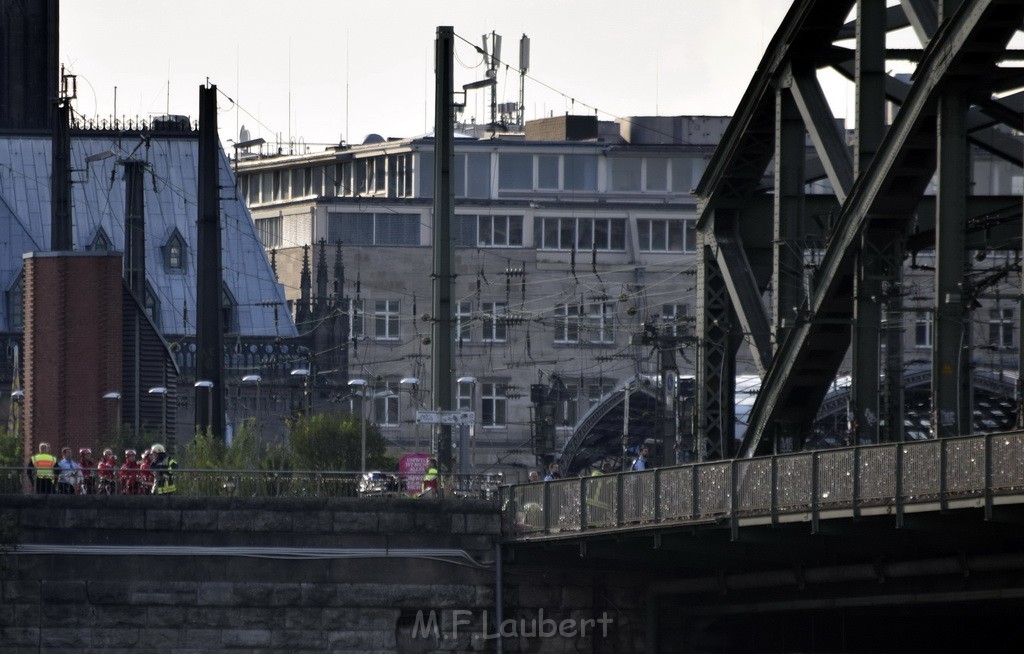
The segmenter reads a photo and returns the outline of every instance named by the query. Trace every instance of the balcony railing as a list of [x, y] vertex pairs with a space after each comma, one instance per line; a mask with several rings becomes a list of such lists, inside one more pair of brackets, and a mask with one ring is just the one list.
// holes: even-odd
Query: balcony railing
[[502, 489], [506, 535], [516, 540], [571, 536], [594, 531], [632, 529], [674, 524], [722, 523], [735, 531], [743, 524], [809, 520], [816, 531], [819, 518], [891, 513], [900, 525], [905, 511], [944, 510], [952, 505], [981, 506], [989, 518], [996, 498], [1016, 495], [1024, 503], [1024, 433], [1012, 432], [956, 438], [865, 446], [715, 462], [508, 486]]

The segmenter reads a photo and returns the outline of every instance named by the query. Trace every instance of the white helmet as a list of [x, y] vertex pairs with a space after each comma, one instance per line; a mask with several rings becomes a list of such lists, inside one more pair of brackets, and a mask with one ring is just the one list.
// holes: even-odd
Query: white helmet
[[158, 443], [157, 444], [153, 444], [150, 449], [151, 452], [158, 453], [164, 453], [165, 449], [163, 445]]

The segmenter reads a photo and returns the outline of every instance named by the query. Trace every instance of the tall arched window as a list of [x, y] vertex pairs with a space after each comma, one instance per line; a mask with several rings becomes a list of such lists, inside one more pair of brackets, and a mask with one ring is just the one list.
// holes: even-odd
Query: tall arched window
[[222, 325], [224, 334], [232, 334], [237, 332], [237, 303], [231, 292], [225, 283], [222, 287], [222, 298], [221, 307], [223, 324]]
[[163, 247], [165, 268], [169, 272], [184, 272], [187, 251], [185, 240], [177, 229], [174, 230]]

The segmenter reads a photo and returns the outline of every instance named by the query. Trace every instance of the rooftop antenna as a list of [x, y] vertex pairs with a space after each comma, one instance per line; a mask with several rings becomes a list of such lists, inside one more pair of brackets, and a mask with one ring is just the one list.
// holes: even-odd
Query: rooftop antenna
[[530, 40], [528, 36], [523, 34], [520, 41], [519, 48], [519, 63], [520, 83], [519, 96], [518, 123], [520, 127], [525, 127], [525, 81], [527, 72], [529, 68], [530, 48]]

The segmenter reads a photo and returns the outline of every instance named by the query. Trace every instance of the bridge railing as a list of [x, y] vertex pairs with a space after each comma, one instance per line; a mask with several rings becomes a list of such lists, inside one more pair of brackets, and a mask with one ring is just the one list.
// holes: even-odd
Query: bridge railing
[[831, 449], [747, 459], [718, 461], [502, 487], [507, 536], [526, 538], [563, 535], [596, 530], [626, 529], [672, 523], [730, 522], [735, 530], [744, 518], [803, 519], [815, 522], [828, 511], [843, 510], [856, 512], [882, 506], [900, 521], [907, 506], [936, 502], [944, 509], [952, 501], [981, 497], [987, 516], [991, 513], [994, 498], [1005, 494], [1024, 494], [1024, 432], [1009, 432], [956, 438]]
[[[190, 497], [213, 497], [217, 496], [322, 498], [331, 497], [420, 497], [438, 499], [498, 499], [501, 475], [442, 475], [439, 489], [421, 493], [419, 489], [422, 476], [403, 473], [312, 471], [279, 471], [180, 469], [173, 471], [175, 494]], [[94, 468], [87, 470], [90, 481], [77, 487], [74, 494], [125, 495], [151, 494], [151, 489], [138, 473], [123, 477], [116, 472], [107, 479]], [[30, 483], [24, 467], [0, 467], [0, 496], [34, 493], [36, 488]], [[55, 493], [59, 490], [54, 486], [46, 489]]]

